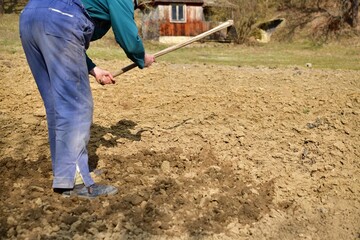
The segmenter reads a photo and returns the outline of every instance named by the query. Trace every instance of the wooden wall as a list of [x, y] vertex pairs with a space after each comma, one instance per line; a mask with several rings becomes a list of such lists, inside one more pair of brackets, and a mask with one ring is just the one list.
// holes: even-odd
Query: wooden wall
[[175, 23], [170, 21], [170, 5], [158, 5], [156, 8], [144, 14], [142, 24], [142, 34], [144, 39], [155, 39], [164, 36], [195, 36], [205, 31], [209, 30], [209, 23], [204, 20], [203, 10], [202, 6], [186, 6], [186, 23]]
[[195, 36], [207, 30], [208, 24], [204, 22], [203, 9], [201, 6], [192, 6], [186, 5], [186, 23], [174, 23], [170, 22], [170, 5], [159, 5], [158, 8], [159, 12], [160, 32], [160, 36]]

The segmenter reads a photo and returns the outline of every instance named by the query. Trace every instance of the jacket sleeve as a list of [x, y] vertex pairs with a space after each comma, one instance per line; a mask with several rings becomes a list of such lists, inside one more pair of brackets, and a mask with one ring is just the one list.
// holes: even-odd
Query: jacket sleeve
[[86, 58], [86, 65], [87, 63], [88, 72], [90, 72], [96, 65], [96, 63], [95, 65], [91, 59], [90, 59], [86, 53], [85, 52]]
[[109, 0], [108, 3], [111, 25], [114, 32], [115, 37], [116, 41], [124, 51], [128, 58], [132, 60], [140, 68], [144, 68], [144, 63], [145, 51], [142, 40], [138, 33], [138, 29], [134, 20], [134, 8], [132, 0]]

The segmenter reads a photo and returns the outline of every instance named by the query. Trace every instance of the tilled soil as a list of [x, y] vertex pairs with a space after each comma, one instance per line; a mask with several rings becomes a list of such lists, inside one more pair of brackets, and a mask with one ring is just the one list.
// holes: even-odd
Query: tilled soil
[[[0, 70], [3, 76], [0, 87], [0, 183], [0, 235], [2, 239], [360, 239], [360, 71], [320, 70], [296, 66], [287, 68], [239, 67], [156, 63], [149, 69], [131, 71], [118, 77], [115, 86], [100, 86], [91, 78], [95, 108], [91, 139], [89, 145], [90, 163], [94, 178], [99, 182], [114, 185], [120, 190], [118, 194], [93, 200], [62, 197], [51, 190], [52, 173], [47, 136], [45, 112], [38, 92], [23, 55], [11, 54], [0, 57]], [[99, 66], [113, 70], [114, 66], [123, 67], [127, 62], [112, 62], [98, 61]]]

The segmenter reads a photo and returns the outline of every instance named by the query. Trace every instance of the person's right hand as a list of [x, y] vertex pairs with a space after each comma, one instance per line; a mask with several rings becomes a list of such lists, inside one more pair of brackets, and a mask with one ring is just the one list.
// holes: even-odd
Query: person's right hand
[[91, 75], [94, 76], [97, 82], [102, 85], [109, 84], [115, 84], [115, 81], [112, 75], [109, 71], [104, 70], [99, 67], [95, 66], [90, 72]]
[[146, 54], [145, 52], [145, 56], [144, 60], [145, 62], [144, 66], [146, 67], [150, 67], [153, 62], [155, 62], [155, 56], [150, 54]]

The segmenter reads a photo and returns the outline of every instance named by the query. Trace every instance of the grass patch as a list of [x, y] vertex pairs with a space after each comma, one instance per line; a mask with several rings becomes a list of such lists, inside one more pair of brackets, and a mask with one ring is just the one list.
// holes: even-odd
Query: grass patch
[[4, 53], [12, 53], [10, 54], [16, 53], [22, 51], [21, 42], [20, 44], [19, 29], [18, 24], [19, 16], [16, 14], [3, 14], [5, 15], [0, 15], [0, 56]]
[[[351, 45], [338, 43], [324, 44], [319, 44], [303, 41], [305, 42], [287, 43], [272, 42], [262, 45], [250, 46], [229, 44], [213, 43], [194, 43], [185, 47], [160, 57], [157, 61], [173, 63], [196, 64], [203, 63], [220, 65], [249, 66], [284, 67], [295, 66], [304, 67], [306, 63], [311, 63], [313, 68], [322, 69], [345, 69], [360, 70], [360, 44], [355, 44]], [[13, 53], [22, 52], [18, 30], [18, 25], [19, 15], [14, 14], [6, 15], [0, 15], [0, 56], [3, 53]], [[111, 61], [115, 59], [126, 60], [127, 57], [116, 43], [113, 37], [113, 33], [110, 31], [103, 39], [91, 43], [91, 47], [88, 51], [88, 55], [96, 62], [96, 59]], [[154, 53], [171, 46], [152, 41], [144, 41], [145, 47], [149, 53]]]

